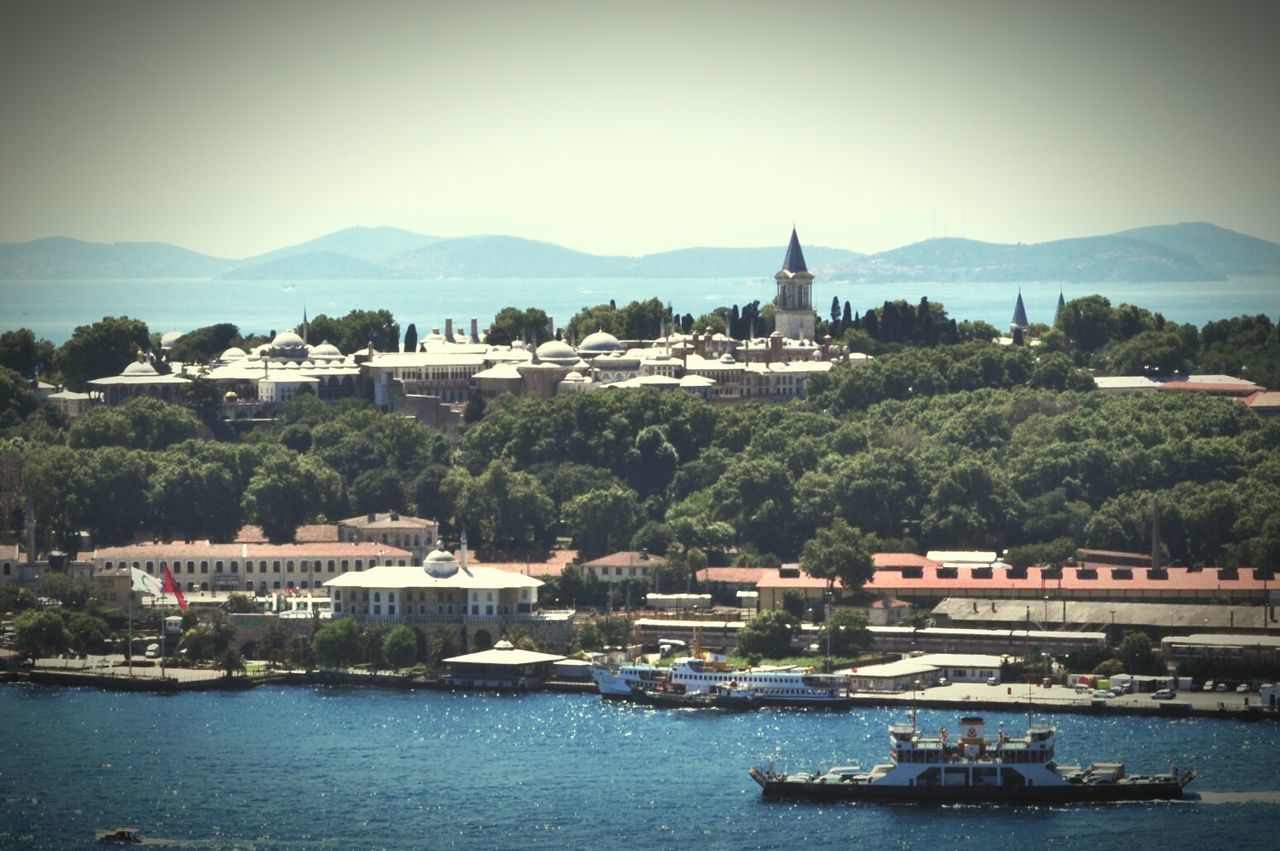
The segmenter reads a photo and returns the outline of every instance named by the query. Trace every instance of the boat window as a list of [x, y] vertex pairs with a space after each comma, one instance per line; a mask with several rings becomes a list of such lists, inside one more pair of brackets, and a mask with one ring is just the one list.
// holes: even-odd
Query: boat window
[[1003, 785], [1008, 786], [1022, 786], [1026, 785], [1026, 779], [1017, 769], [1005, 767], [1001, 769]]

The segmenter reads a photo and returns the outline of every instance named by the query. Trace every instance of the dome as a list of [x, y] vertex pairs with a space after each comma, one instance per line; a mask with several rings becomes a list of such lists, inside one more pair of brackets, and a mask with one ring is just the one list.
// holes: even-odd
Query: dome
[[147, 362], [141, 361], [135, 361], [127, 366], [121, 374], [125, 376], [156, 376], [158, 374], [154, 366]]
[[162, 334], [161, 338], [161, 349], [169, 349], [184, 336], [184, 332], [176, 331], [173, 331]]
[[437, 549], [428, 554], [424, 560], [423, 565], [424, 570], [432, 577], [443, 579], [454, 575], [459, 569], [458, 563], [452, 554], [438, 546]]
[[568, 344], [563, 341], [554, 339], [543, 343], [536, 350], [537, 357], [543, 360], [554, 361], [564, 361], [568, 363], [572, 363], [578, 360], [576, 353]]
[[727, 365], [736, 363], [736, 361], [732, 354], [728, 352], [726, 352], [719, 357], [719, 362]]
[[311, 357], [325, 359], [341, 359], [343, 355], [337, 347], [326, 340], [311, 350]]
[[236, 347], [231, 347], [224, 351], [220, 356], [220, 360], [224, 362], [240, 361], [247, 359], [247, 355], [245, 351]]
[[583, 383], [585, 380], [581, 373], [580, 373], [575, 370], [570, 372], [564, 377], [563, 381], [567, 383]]
[[277, 334], [271, 344], [272, 348], [280, 349], [284, 348], [293, 349], [304, 349], [306, 345], [299, 335], [290, 331], [284, 331]]
[[602, 330], [598, 331], [588, 335], [581, 343], [579, 347], [582, 352], [597, 353], [620, 350], [622, 346], [618, 339], [611, 334]]

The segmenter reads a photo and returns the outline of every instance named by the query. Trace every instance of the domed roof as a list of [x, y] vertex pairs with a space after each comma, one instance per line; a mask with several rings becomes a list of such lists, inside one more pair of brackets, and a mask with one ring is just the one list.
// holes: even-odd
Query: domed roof
[[728, 365], [729, 364], [735, 364], [736, 361], [732, 354], [727, 351], [720, 356], [719, 361], [720, 363]]
[[230, 347], [223, 352], [220, 356], [220, 360], [227, 362], [244, 360], [248, 357], [245, 351], [237, 347]]
[[299, 335], [291, 331], [284, 331], [277, 334], [273, 340], [271, 346], [278, 349], [280, 348], [301, 349], [305, 348], [306, 344]]
[[184, 336], [184, 332], [177, 331], [165, 332], [161, 337], [161, 347], [165, 349], [171, 348], [174, 344]]
[[572, 347], [563, 341], [551, 339], [537, 347], [536, 354], [541, 360], [576, 362], [578, 358]]
[[431, 576], [437, 578], [447, 578], [455, 574], [459, 568], [458, 564], [453, 555], [438, 545], [436, 549], [426, 556], [423, 563], [424, 570]]
[[343, 356], [340, 350], [334, 344], [330, 343], [326, 340], [317, 346], [313, 347], [311, 351], [312, 356], [318, 358], [342, 358]]
[[154, 366], [147, 362], [143, 361], [135, 361], [127, 366], [121, 374], [125, 376], [156, 376], [158, 374]]
[[562, 380], [568, 383], [583, 383], [585, 380], [581, 373], [575, 370], [568, 373]]
[[620, 350], [622, 346], [618, 339], [611, 334], [602, 330], [598, 331], [588, 335], [581, 343], [579, 349], [585, 352], [603, 352]]

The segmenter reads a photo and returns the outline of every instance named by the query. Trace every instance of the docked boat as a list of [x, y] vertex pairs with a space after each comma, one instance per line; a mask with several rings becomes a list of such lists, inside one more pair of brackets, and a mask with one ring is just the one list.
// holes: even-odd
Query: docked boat
[[706, 691], [689, 692], [672, 687], [665, 682], [655, 687], [643, 687], [634, 689], [630, 699], [636, 702], [659, 707], [723, 709], [745, 711], [759, 708], [762, 704], [760, 697], [751, 689], [726, 686], [716, 686]]
[[637, 691], [651, 690], [664, 686], [690, 694], [710, 692], [714, 689], [748, 690], [764, 705], [798, 705], [828, 707], [845, 707], [851, 705], [847, 675], [815, 673], [809, 669], [791, 666], [772, 668], [735, 669], [714, 661], [698, 657], [679, 659], [668, 668], [644, 663], [633, 663], [614, 666], [599, 665], [592, 668], [592, 676], [602, 696], [613, 698], [634, 699]]
[[752, 768], [749, 773], [762, 788], [764, 798], [824, 801], [860, 801], [902, 803], [980, 803], [1046, 804], [1173, 799], [1182, 798], [1184, 788], [1196, 776], [1193, 770], [1179, 775], [1173, 766], [1168, 774], [1128, 775], [1122, 763], [1095, 763], [1086, 769], [1079, 765], [1059, 765], [1055, 760], [1055, 727], [1046, 724], [1030, 725], [1024, 737], [1010, 737], [1001, 729], [995, 739], [985, 737], [982, 717], [960, 718], [960, 734], [953, 739], [944, 727], [936, 737], [921, 736], [914, 722], [890, 725], [890, 761], [865, 771], [855, 765], [839, 766], [815, 773], [779, 773], [774, 765]]
[[140, 831], [135, 828], [127, 827], [121, 827], [111, 831], [100, 832], [97, 835], [98, 842], [102, 844], [141, 844], [143, 841]]

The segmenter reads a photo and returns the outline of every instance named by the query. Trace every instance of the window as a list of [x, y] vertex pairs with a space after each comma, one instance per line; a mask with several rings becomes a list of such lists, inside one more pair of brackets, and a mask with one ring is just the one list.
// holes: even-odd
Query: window
[[294, 569], [294, 564], [292, 560], [286, 561], [286, 571], [292, 573]]
[[281, 573], [281, 564], [279, 560], [272, 561], [272, 568], [274, 573]]
[[249, 574], [254, 572], [253, 564], [252, 561], [246, 561], [245, 572]]
[[207, 574], [209, 571], [209, 566], [208, 561], [201, 561], [200, 566], [200, 572], [203, 574]]
[[281, 584], [279, 580], [275, 580], [272, 585], [273, 589], [278, 590], [281, 588]]
[[239, 569], [238, 561], [234, 560], [230, 562], [230, 573], [235, 574], [239, 572], [238, 567]]
[[341, 568], [344, 573], [348, 570], [349, 564], [347, 560], [341, 560]]
[[395, 611], [395, 606], [392, 602], [388, 606], [388, 616], [394, 616], [396, 612]]
[[335, 573], [335, 561], [330, 559], [327, 563], [327, 572], [331, 573]]
[[375, 591], [373, 595], [373, 599], [375, 603], [380, 602], [381, 598], [380, 592]]
[[355, 569], [360, 572], [363, 568], [363, 559], [355, 559]]
[[224, 563], [220, 560], [215, 562], [215, 573], [223, 573], [224, 569]]

